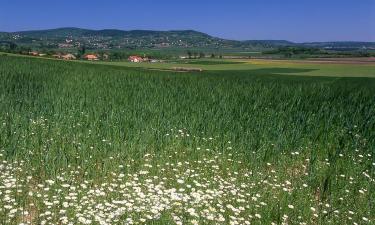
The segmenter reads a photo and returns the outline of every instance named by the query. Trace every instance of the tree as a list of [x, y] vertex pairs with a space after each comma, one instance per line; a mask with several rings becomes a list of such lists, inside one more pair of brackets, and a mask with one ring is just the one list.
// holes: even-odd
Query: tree
[[202, 52], [199, 53], [199, 58], [205, 58], [205, 54]]
[[192, 57], [192, 52], [191, 51], [187, 51], [188, 57], [190, 60]]
[[211, 55], [211, 58], [215, 58], [215, 54], [213, 52]]
[[285, 58], [291, 58], [292, 57], [292, 53], [290, 52], [286, 52], [284, 55]]
[[31, 48], [30, 47], [20, 46], [21, 47], [17, 48], [17, 52], [20, 54], [28, 54], [31, 50]]
[[15, 43], [11, 42], [10, 41], [9, 46], [10, 50], [13, 51], [17, 48], [17, 45]]
[[79, 48], [78, 53], [79, 54], [77, 55], [82, 56], [86, 53], [86, 47], [87, 46], [83, 45]]

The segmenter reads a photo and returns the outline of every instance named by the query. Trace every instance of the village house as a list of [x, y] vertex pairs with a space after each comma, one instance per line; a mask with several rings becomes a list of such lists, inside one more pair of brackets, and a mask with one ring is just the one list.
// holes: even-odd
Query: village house
[[76, 58], [74, 55], [69, 53], [69, 54], [62, 55], [61, 58], [65, 60], [75, 60]]
[[138, 56], [131, 56], [127, 59], [131, 62], [136, 63], [143, 62], [144, 61], [142, 57]]
[[93, 54], [88, 54], [83, 57], [83, 58], [90, 61], [94, 61], [99, 60], [98, 56]]
[[103, 54], [102, 57], [103, 60], [108, 60], [109, 59], [109, 55], [107, 54]]
[[37, 56], [40, 54], [36, 51], [32, 51], [28, 53], [30, 54], [28, 55]]
[[58, 48], [72, 48], [75, 46], [73, 44], [65, 43], [59, 43], [58, 46]]

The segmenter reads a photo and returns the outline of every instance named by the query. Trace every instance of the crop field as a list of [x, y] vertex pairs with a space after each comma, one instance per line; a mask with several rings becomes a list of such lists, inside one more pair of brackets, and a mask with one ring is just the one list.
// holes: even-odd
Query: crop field
[[[375, 78], [374, 65], [332, 65], [258, 61], [232, 64], [192, 63], [192, 67], [203, 67], [204, 71], [195, 73], [151, 70], [129, 67], [137, 64], [113, 62], [82, 63], [0, 55], [0, 224], [96, 224], [100, 225], [111, 224], [375, 224]], [[171, 64], [152, 64], [157, 68], [169, 68]]]
[[128, 67], [133, 67], [151, 69], [169, 70], [175, 67], [198, 68], [207, 71], [247, 71], [253, 74], [266, 74], [270, 73], [282, 75], [317, 76], [348, 77], [375, 77], [375, 61], [364, 62], [360, 61], [358, 62], [354, 61], [352, 62], [343, 60], [330, 62], [330, 61], [296, 60], [274, 60], [252, 59], [248, 60], [230, 59], [215, 60], [205, 59], [200, 60], [183, 60], [160, 63], [142, 63], [120, 62], [96, 62], [93, 64], [101, 64]]

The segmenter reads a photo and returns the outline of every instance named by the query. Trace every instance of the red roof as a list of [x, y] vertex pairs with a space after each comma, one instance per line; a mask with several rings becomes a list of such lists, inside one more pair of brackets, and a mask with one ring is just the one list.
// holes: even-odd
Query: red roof
[[89, 59], [98, 59], [98, 57], [96, 55], [92, 54], [87, 54], [89, 55], [85, 55], [84, 58]]
[[135, 60], [135, 59], [139, 60], [143, 60], [143, 58], [138, 56], [131, 56], [130, 55], [129, 60]]

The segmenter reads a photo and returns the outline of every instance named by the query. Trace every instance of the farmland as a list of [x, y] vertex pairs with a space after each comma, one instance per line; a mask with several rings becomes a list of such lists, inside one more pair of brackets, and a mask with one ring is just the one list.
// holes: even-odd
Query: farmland
[[200, 68], [206, 71], [246, 71], [252, 74], [280, 74], [289, 75], [312, 76], [352, 77], [375, 77], [375, 61], [366, 62], [358, 61], [360, 62], [340, 61], [334, 62], [326, 61], [302, 60], [277, 60], [255, 59], [230, 59], [216, 60], [204, 59], [202, 60], [189, 60], [169, 61], [161, 63], [134, 63], [119, 61], [121, 62], [110, 62], [106, 61], [102, 62], [95, 62], [98, 64], [151, 69], [169, 70], [174, 67]]
[[[330, 64], [286, 61], [282, 62], [258, 60], [230, 63], [216, 63], [204, 61], [191, 63], [176, 62], [148, 64], [133, 64], [125, 62], [104, 62], [86, 63], [0, 55], [0, 224], [249, 224], [370, 224], [375, 222], [375, 72], [373, 64]], [[204, 72], [184, 73], [162, 70], [174, 66], [201, 67]]]

